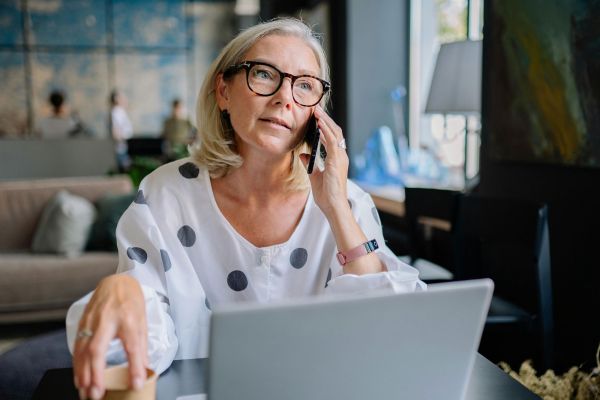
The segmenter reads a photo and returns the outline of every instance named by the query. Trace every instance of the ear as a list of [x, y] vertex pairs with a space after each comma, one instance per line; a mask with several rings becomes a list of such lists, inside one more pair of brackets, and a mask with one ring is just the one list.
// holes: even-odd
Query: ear
[[216, 101], [218, 106], [220, 110], [225, 110], [229, 108], [229, 84], [223, 78], [223, 73], [217, 75], [215, 82], [215, 91]]

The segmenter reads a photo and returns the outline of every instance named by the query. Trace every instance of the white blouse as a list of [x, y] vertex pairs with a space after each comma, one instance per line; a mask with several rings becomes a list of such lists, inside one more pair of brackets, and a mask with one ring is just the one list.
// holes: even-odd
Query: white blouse
[[[376, 253], [389, 271], [361, 276], [345, 274], [336, 257], [336, 243], [327, 220], [310, 194], [298, 226], [286, 242], [262, 248], [256, 247], [237, 232], [220, 211], [214, 197], [208, 172], [188, 158], [170, 163], [159, 168], [144, 179], [134, 201], [120, 219], [117, 229], [119, 259], [118, 272], [130, 274], [141, 283], [146, 302], [148, 329], [148, 350], [151, 367], [160, 373], [170, 366], [173, 359], [203, 358], [208, 356], [209, 319], [212, 307], [235, 302], [269, 302], [277, 300], [332, 293], [358, 294], [375, 289], [386, 289], [396, 292], [409, 292], [426, 288], [415, 269], [402, 262], [385, 246], [379, 216], [370, 196], [353, 183], [348, 181], [348, 200], [354, 216], [369, 240], [375, 238], [380, 246]], [[72, 304], [67, 316], [67, 337], [72, 352], [78, 323], [92, 293]], [[110, 363], [125, 362], [125, 356], [119, 340], [114, 339], [106, 357]]]

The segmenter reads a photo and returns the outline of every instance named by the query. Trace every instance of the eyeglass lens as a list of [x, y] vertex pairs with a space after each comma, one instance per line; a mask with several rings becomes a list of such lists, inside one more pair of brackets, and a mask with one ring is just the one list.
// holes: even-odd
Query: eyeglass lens
[[[277, 91], [283, 78], [279, 71], [269, 66], [257, 64], [252, 66], [248, 72], [248, 84], [251, 90], [260, 95], [272, 95]], [[323, 85], [318, 79], [306, 76], [302, 76], [296, 78], [293, 84], [292, 93], [295, 101], [301, 105], [310, 106], [314, 105], [319, 102], [324, 92]]]

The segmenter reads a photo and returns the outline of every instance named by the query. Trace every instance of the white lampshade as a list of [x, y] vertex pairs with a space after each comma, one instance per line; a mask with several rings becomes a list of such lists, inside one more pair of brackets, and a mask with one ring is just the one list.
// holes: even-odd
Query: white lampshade
[[464, 115], [480, 113], [481, 105], [481, 80], [482, 46], [480, 40], [476, 41], [462, 41], [442, 44], [439, 51], [431, 84], [425, 112], [432, 114], [459, 114]]

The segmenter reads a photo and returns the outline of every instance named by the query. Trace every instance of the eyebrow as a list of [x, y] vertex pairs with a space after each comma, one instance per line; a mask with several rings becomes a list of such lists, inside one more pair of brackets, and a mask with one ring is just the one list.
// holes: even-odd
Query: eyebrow
[[[283, 72], [287, 72], [286, 71], [282, 71], [282, 68], [281, 68], [275, 63], [269, 60], [263, 58], [257, 57], [259, 58], [252, 58], [251, 61], [255, 61], [269, 64], [274, 66], [278, 69]], [[300, 69], [298, 74], [296, 75], [309, 75], [317, 77], [321, 77], [319, 73], [315, 71], [303, 69]]]

